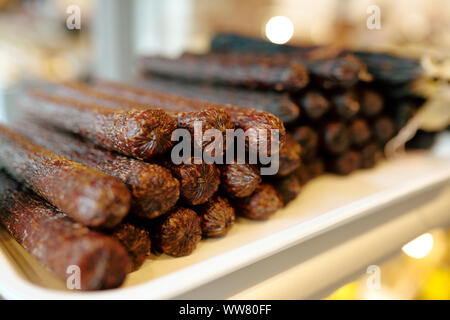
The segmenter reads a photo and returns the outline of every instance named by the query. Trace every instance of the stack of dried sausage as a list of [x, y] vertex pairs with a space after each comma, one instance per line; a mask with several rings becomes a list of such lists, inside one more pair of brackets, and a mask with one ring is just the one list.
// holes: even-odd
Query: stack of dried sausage
[[[410, 69], [417, 66], [408, 59], [398, 58], [401, 63], [391, 62], [388, 67], [381, 56], [323, 48], [305, 48], [278, 46], [259, 40], [231, 35], [219, 35], [212, 41], [212, 52], [205, 55], [186, 54], [177, 60], [149, 56], [141, 60], [142, 76], [136, 86], [96, 79], [88, 83], [39, 83], [28, 87], [16, 104], [22, 119], [0, 127], [0, 222], [17, 241], [46, 267], [62, 278], [67, 277], [67, 268], [74, 265], [81, 269], [81, 289], [90, 290], [113, 288], [121, 285], [128, 273], [139, 268], [151, 251], [178, 257], [190, 254], [202, 238], [225, 236], [236, 221], [235, 214], [251, 219], [264, 220], [295, 198], [304, 184], [327, 170], [345, 175], [358, 168], [371, 168], [381, 158], [383, 146], [416, 110], [421, 100], [410, 95], [408, 84], [418, 75]], [[192, 155], [187, 163], [175, 163], [170, 155], [175, 143], [172, 138], [175, 128], [185, 129], [192, 138], [192, 147], [210, 153], [226, 151], [235, 144], [225, 143], [219, 151], [196, 137], [196, 126], [199, 122], [203, 131], [215, 129], [225, 138], [229, 129], [278, 130], [280, 145], [278, 153], [278, 172], [271, 176], [260, 176], [261, 163], [242, 163], [236, 160], [224, 164], [208, 163]], [[257, 152], [253, 147], [264, 143], [259, 135], [249, 135], [244, 143], [247, 155]], [[402, 101], [406, 106], [391, 105], [391, 101]]]
[[[285, 149], [294, 154], [294, 143], [301, 144], [301, 166], [281, 157], [279, 179], [271, 180], [283, 190], [299, 190], [299, 186], [326, 171], [342, 175], [346, 175], [360, 168], [372, 168], [383, 157], [385, 145], [414, 115], [425, 100], [412, 92], [411, 85], [421, 74], [421, 67], [417, 61], [388, 54], [346, 50], [330, 47], [297, 46], [279, 45], [262, 40], [233, 34], [218, 34], [212, 39], [210, 52], [206, 54], [183, 54], [179, 59], [169, 59], [157, 56], [141, 58], [139, 85], [162, 92], [178, 94], [194, 99], [238, 105], [270, 112], [279, 117], [287, 129], [287, 141]], [[293, 81], [294, 75], [301, 75], [301, 80]], [[294, 195], [290, 191], [285, 200], [290, 200]]]

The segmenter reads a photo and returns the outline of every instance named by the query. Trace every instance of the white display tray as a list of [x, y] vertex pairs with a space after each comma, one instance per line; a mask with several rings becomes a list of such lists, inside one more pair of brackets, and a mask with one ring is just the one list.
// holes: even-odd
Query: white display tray
[[325, 175], [309, 183], [298, 197], [285, 208], [276, 213], [270, 220], [262, 222], [251, 221], [239, 218], [235, 226], [226, 237], [219, 239], [210, 239], [202, 241], [195, 252], [191, 256], [180, 258], [172, 258], [164, 255], [150, 258], [140, 270], [129, 275], [124, 285], [120, 289], [96, 292], [78, 292], [66, 290], [63, 282], [57, 279], [44, 269], [0, 227], [0, 293], [4, 298], [55, 299], [165, 299], [177, 296], [300, 243], [315, 236], [399, 202], [405, 201], [424, 191], [450, 182], [450, 158], [445, 156], [433, 156], [429, 153], [409, 153], [396, 159], [383, 162], [374, 169], [368, 170], [361, 170], [347, 177]]

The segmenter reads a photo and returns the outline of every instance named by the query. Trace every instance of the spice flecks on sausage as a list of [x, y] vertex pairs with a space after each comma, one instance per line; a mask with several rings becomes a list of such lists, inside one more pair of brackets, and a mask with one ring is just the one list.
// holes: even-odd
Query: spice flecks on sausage
[[250, 219], [259, 220], [266, 220], [278, 210], [283, 207], [283, 203], [281, 197], [270, 183], [263, 183], [258, 186], [253, 194], [248, 197], [236, 199], [233, 201], [237, 214], [245, 217]]
[[82, 102], [78, 100], [48, 93], [43, 90], [34, 89], [21, 98], [17, 106], [22, 112], [28, 116], [53, 125], [62, 129], [73, 132], [91, 140], [95, 143], [107, 149], [140, 159], [148, 160], [169, 150], [172, 146], [171, 135], [176, 126], [175, 121], [163, 111], [158, 109], [150, 110], [133, 110], [127, 111], [108, 108]]
[[221, 196], [216, 195], [205, 204], [200, 206], [196, 209], [202, 220], [201, 224], [202, 228], [202, 232], [204, 237], [216, 237], [225, 236], [229, 231], [235, 222], [235, 210], [227, 199]]
[[177, 207], [172, 209], [169, 213], [151, 222], [150, 232], [154, 249], [175, 257], [185, 256], [191, 254], [195, 249], [202, 237], [201, 218], [191, 209]]

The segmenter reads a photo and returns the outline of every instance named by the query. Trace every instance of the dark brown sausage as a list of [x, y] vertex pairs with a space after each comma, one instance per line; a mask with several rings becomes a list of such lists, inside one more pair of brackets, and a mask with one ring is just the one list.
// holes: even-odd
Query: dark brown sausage
[[21, 122], [14, 125], [15, 130], [19, 132], [34, 142], [60, 155], [69, 159], [97, 169], [120, 180], [127, 185], [131, 192], [132, 200], [132, 212], [143, 218], [154, 218], [166, 212], [175, 205], [179, 197], [180, 191], [180, 185], [177, 179], [172, 176], [169, 170], [159, 165], [147, 163], [120, 155], [97, 147], [87, 141], [83, 141], [72, 135], [47, 127], [29, 122]]
[[316, 158], [311, 160], [306, 163], [305, 164], [309, 173], [309, 178], [312, 179], [313, 179], [320, 176], [324, 173], [325, 169], [325, 165], [322, 159], [318, 157]]
[[381, 113], [384, 108], [384, 99], [382, 95], [378, 92], [373, 89], [369, 88], [361, 88], [359, 91], [359, 98], [361, 109], [362, 114], [366, 117], [371, 118]]
[[305, 93], [300, 95], [296, 100], [299, 104], [302, 110], [309, 120], [313, 121], [317, 121], [321, 119], [331, 108], [331, 104], [329, 100], [318, 90], [310, 89]]
[[383, 157], [383, 153], [382, 149], [379, 145], [378, 143], [371, 143], [364, 146], [361, 150], [361, 168], [366, 168], [364, 169], [373, 168]]
[[366, 120], [362, 119], [363, 118], [358, 118], [351, 122], [349, 126], [349, 133], [352, 146], [360, 147], [364, 145], [368, 142], [371, 137], [371, 130]]
[[300, 110], [298, 105], [290, 98], [289, 94], [272, 91], [258, 91], [232, 86], [217, 86], [206, 83], [195, 83], [173, 79], [168, 79], [156, 77], [146, 78], [142, 77], [139, 81], [140, 85], [155, 91], [163, 92], [167, 91], [168, 84], [179, 95], [187, 98], [200, 100], [215, 103], [229, 104], [271, 113], [280, 119], [284, 123], [289, 123], [294, 121], [300, 116]]
[[122, 284], [130, 267], [130, 261], [124, 248], [115, 240], [102, 234], [92, 231], [78, 223], [74, 222], [65, 215], [4, 174], [0, 172], [0, 222], [17, 242], [31, 254], [43, 265], [64, 281], [68, 276], [68, 267], [77, 266], [80, 271], [80, 282], [82, 290], [92, 290], [116, 288]]
[[[118, 92], [117, 87], [122, 88], [126, 86], [101, 80], [97, 81], [103, 85], [99, 88], [79, 82], [71, 82], [60, 85], [55, 85], [47, 84], [46, 89], [53, 93], [81, 100], [86, 103], [89, 103], [111, 108], [130, 110], [141, 110], [158, 109], [158, 107], [165, 109], [164, 105], [158, 102], [156, 108], [153, 101], [142, 101], [129, 92]], [[177, 122], [178, 128], [184, 128], [190, 131], [192, 137], [194, 137], [195, 123], [197, 122], [201, 124], [201, 128], [203, 133], [207, 130], [212, 129], [219, 130], [225, 139], [227, 129], [234, 129], [234, 124], [227, 113], [223, 110], [216, 108], [205, 108], [204, 110], [194, 111], [188, 108], [180, 108], [177, 110], [167, 108], [165, 111]], [[200, 146], [207, 147], [209, 141], [195, 141]]]
[[225, 164], [220, 167], [221, 175], [221, 182], [220, 187], [229, 197], [236, 198], [240, 198], [250, 196], [261, 182], [262, 180], [257, 166], [248, 164], [242, 164], [234, 163], [232, 164]]
[[111, 236], [119, 241], [122, 245], [127, 251], [132, 263], [132, 268], [129, 272], [136, 271], [140, 267], [151, 253], [151, 241], [150, 237], [149, 232], [146, 228], [137, 224], [127, 221], [122, 223], [116, 227], [111, 231]]
[[355, 117], [360, 111], [360, 104], [358, 98], [356, 94], [353, 90], [350, 90], [345, 92], [337, 94], [331, 95], [331, 99], [333, 106], [333, 112], [340, 118], [344, 120], [349, 120]]
[[386, 84], [390, 86], [395, 85], [399, 85], [413, 81], [419, 78], [423, 71], [420, 62], [406, 57], [397, 56], [385, 53], [375, 52], [370, 52], [357, 51], [352, 52], [367, 65], [367, 69], [373, 76], [375, 81]]
[[299, 182], [302, 186], [306, 184], [313, 178], [311, 172], [310, 174], [308, 166], [304, 165], [302, 165], [291, 174], [296, 176]]
[[321, 142], [323, 150], [329, 153], [334, 154], [340, 154], [346, 151], [350, 144], [350, 138], [349, 134], [348, 129], [344, 123], [338, 122], [332, 122], [325, 124], [321, 131]]
[[300, 157], [301, 155], [302, 160], [307, 160], [311, 159], [315, 157], [319, 146], [319, 137], [316, 131], [312, 127], [305, 125], [294, 128], [291, 134], [294, 140], [298, 142], [302, 146]]
[[286, 141], [281, 148], [279, 154], [279, 167], [277, 175], [280, 177], [288, 175], [291, 173], [301, 165], [301, 155], [302, 149], [301, 144], [294, 140], [294, 139], [291, 135], [287, 134]]
[[266, 220], [278, 210], [283, 207], [283, 202], [280, 196], [272, 185], [268, 183], [263, 183], [258, 186], [253, 194], [248, 197], [235, 199], [233, 202], [237, 214], [253, 220]]
[[363, 61], [350, 52], [329, 46], [325, 46], [312, 49], [307, 48], [295, 47], [296, 51], [289, 55], [305, 65], [311, 75], [311, 79], [316, 85], [325, 89], [346, 88], [350, 88], [360, 81], [369, 82], [373, 80], [372, 75], [367, 71], [367, 67]]
[[332, 159], [328, 159], [328, 170], [333, 173], [341, 175], [347, 175], [361, 167], [361, 153], [353, 150], [350, 150]]
[[296, 91], [306, 86], [309, 80], [307, 69], [301, 63], [281, 58], [267, 58], [248, 54], [242, 55], [213, 54], [215, 53], [201, 55], [185, 53], [179, 59], [172, 59], [156, 56], [141, 58], [141, 72], [155, 74], [175, 78], [179, 78], [193, 81], [245, 86], [252, 89], [257, 88], [261, 88], [282, 91]]
[[365, 81], [371, 81], [372, 77], [367, 71], [365, 64], [353, 54], [346, 51], [340, 50], [330, 47], [301, 47], [295, 46], [274, 44], [264, 40], [233, 34], [218, 34], [211, 40], [211, 49], [213, 52], [232, 53], [247, 53], [271, 55], [282, 55], [290, 57], [298, 61], [306, 66], [311, 77], [311, 81], [322, 87], [327, 89], [339, 87], [349, 88], [355, 84], [360, 80]]
[[382, 116], [374, 120], [373, 127], [373, 134], [374, 136], [377, 140], [378, 141], [383, 144], [385, 143], [395, 135], [396, 131], [395, 125], [393, 120], [386, 116]]
[[95, 227], [111, 228], [118, 224], [129, 211], [130, 203], [130, 192], [124, 184], [115, 178], [111, 177], [96, 169], [88, 167], [58, 155], [34, 143], [28, 139], [0, 124], [0, 164], [13, 176], [18, 180], [24, 182], [34, 190], [37, 194], [65, 212], [70, 217], [88, 226]]
[[225, 236], [229, 231], [235, 222], [235, 211], [228, 200], [226, 198], [216, 195], [207, 202], [207, 203], [196, 208], [197, 212], [202, 219], [201, 225], [202, 231], [204, 237], [216, 237]]
[[[127, 86], [122, 84], [101, 80], [97, 80], [91, 84], [96, 90], [106, 93], [123, 96], [143, 104], [154, 105], [167, 110], [179, 112], [196, 111], [200, 111], [213, 108], [226, 111], [226, 112], [234, 122], [236, 127], [240, 128], [246, 131], [250, 129], [263, 131], [267, 136], [267, 145], [271, 144], [271, 139], [270, 130], [276, 130], [279, 135], [280, 146], [284, 143], [286, 132], [285, 128], [281, 120], [272, 114], [268, 112], [245, 108], [244, 107], [225, 104], [209, 103], [204, 101], [185, 98], [182, 96], [184, 88], [172, 81], [167, 81], [165, 86], [161, 86], [161, 91], [157, 91], [136, 87]], [[254, 137], [252, 136], [249, 141], [249, 146], [258, 146], [260, 143], [259, 136]], [[154, 79], [149, 79], [144, 83], [150, 86]], [[253, 152], [257, 152], [257, 149], [249, 148]]]
[[220, 182], [220, 172], [216, 165], [212, 164], [208, 164], [203, 161], [197, 165], [193, 157], [186, 163], [182, 163], [178, 165], [169, 160], [162, 161], [162, 165], [169, 169], [172, 173], [180, 182], [181, 200], [189, 205], [198, 205], [207, 202], [214, 194], [218, 190]]
[[151, 221], [150, 229], [150, 233], [154, 250], [160, 252], [176, 257], [186, 256], [192, 253], [200, 241], [202, 237], [201, 218], [193, 210], [179, 207], [175, 207], [167, 214]]
[[50, 94], [44, 90], [30, 90], [28, 95], [23, 95], [17, 106], [24, 113], [28, 116], [51, 124], [65, 130], [73, 132], [91, 140], [95, 143], [107, 149], [140, 159], [148, 160], [169, 150], [172, 146], [171, 135], [176, 126], [175, 121], [162, 110], [140, 110], [126, 111], [99, 106], [82, 102], [78, 100], [61, 96]]
[[286, 205], [297, 197], [297, 195], [301, 192], [302, 186], [299, 180], [295, 174], [291, 174], [280, 179], [277, 179], [274, 183], [275, 188], [282, 198], [284, 206]]

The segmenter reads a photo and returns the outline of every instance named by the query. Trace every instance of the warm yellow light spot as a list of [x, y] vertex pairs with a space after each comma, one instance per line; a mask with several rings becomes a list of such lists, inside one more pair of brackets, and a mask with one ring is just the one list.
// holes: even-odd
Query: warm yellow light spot
[[428, 299], [436, 300], [450, 300], [450, 268], [438, 268], [431, 273], [426, 279], [422, 287], [422, 289], [418, 297], [420, 299], [430, 300]]
[[426, 233], [422, 235], [413, 240], [402, 247], [402, 251], [407, 255], [413, 258], [419, 259], [423, 258], [429, 254], [433, 247], [434, 240], [432, 235], [430, 233]]
[[294, 26], [291, 20], [284, 16], [274, 16], [266, 23], [265, 30], [266, 37], [272, 42], [278, 44], [283, 44], [289, 41], [293, 35], [294, 31]]
[[348, 284], [343, 286], [337, 290], [326, 299], [330, 300], [351, 300], [358, 299], [358, 283], [356, 282], [352, 282]]

